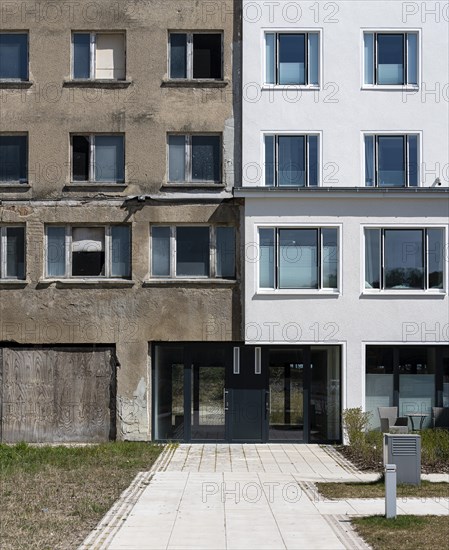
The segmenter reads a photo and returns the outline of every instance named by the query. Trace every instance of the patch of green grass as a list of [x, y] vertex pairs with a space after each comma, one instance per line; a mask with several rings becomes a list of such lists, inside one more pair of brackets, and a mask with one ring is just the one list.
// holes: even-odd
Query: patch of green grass
[[[382, 457], [383, 447], [383, 434], [377, 430], [373, 430], [362, 434], [352, 445], [340, 446], [336, 449], [340, 452], [361, 470], [382, 472], [383, 466], [383, 461]], [[421, 455], [422, 471], [425, 473], [449, 473], [449, 430], [438, 428], [436, 429], [428, 429], [420, 431], [421, 441]]]
[[0, 537], [2, 550], [29, 549], [59, 549], [76, 548], [132, 481], [138, 472], [149, 470], [162, 450], [163, 446], [144, 443], [113, 442], [104, 444], [80, 447], [13, 445], [15, 446], [0, 445], [0, 492], [1, 510]]
[[[316, 483], [319, 493], [326, 498], [333, 499], [360, 498], [383, 498], [385, 495], [385, 485], [382, 477], [379, 480], [367, 483]], [[449, 498], [449, 483], [442, 482], [440, 483], [433, 483], [423, 479], [420, 486], [406, 485], [397, 485], [397, 497], [434, 498]]]
[[363, 518], [353, 518], [352, 523], [359, 535], [375, 550], [408, 550], [412, 549], [417, 550], [440, 550], [446, 547], [449, 540], [449, 522], [447, 517], [443, 516], [399, 516], [395, 519], [387, 519], [381, 516], [374, 516]]

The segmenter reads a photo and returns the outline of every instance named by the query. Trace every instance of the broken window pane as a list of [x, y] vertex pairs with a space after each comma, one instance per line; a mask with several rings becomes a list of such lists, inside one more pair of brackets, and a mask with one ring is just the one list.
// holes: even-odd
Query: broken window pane
[[197, 78], [222, 79], [222, 69], [221, 48], [222, 38], [221, 34], [201, 34], [193, 34], [193, 78]]
[[105, 259], [105, 249], [104, 228], [90, 228], [83, 227], [79, 228], [73, 228], [72, 235], [72, 276], [100, 276], [104, 275]]

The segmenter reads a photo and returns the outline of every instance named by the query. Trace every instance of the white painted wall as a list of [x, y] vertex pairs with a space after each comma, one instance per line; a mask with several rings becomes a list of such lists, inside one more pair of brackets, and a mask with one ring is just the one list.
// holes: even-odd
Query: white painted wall
[[[386, 291], [380, 294], [369, 294], [364, 290], [363, 269], [363, 226], [368, 225], [403, 227], [422, 227], [443, 226], [448, 232], [449, 198], [448, 193], [428, 194], [387, 195], [376, 193], [361, 197], [356, 193], [335, 192], [325, 196], [317, 193], [303, 193], [296, 197], [293, 192], [287, 196], [275, 193], [268, 199], [263, 196], [246, 198], [245, 232], [246, 236], [245, 265], [245, 327], [247, 343], [274, 344], [318, 343], [342, 345], [346, 356], [343, 360], [344, 378], [344, 407], [359, 406], [364, 403], [365, 344], [449, 343], [448, 257], [446, 252], [444, 282], [446, 292], [434, 293], [427, 291], [411, 294], [406, 291]], [[318, 291], [271, 291], [258, 289], [258, 269], [257, 252], [253, 244], [258, 242], [258, 227], [270, 225], [288, 227], [310, 225], [317, 227], [329, 224], [340, 226], [340, 234], [342, 277], [339, 294], [323, 294]]]
[[[449, 193], [414, 193], [337, 191], [328, 193], [269, 190], [263, 187], [263, 132], [315, 132], [321, 134], [322, 168], [321, 185], [325, 187], [364, 187], [363, 132], [421, 132], [421, 187], [435, 187], [435, 178], [440, 177], [443, 188], [449, 186], [449, 5], [443, 2], [418, 2], [357, 0], [329, 2], [243, 0], [243, 189], [235, 193], [245, 197], [245, 325], [247, 342], [264, 344], [331, 343], [342, 345], [343, 387], [343, 408], [365, 405], [365, 346], [369, 344], [438, 343], [449, 344], [448, 268], [445, 261], [445, 292], [432, 294], [425, 292], [413, 295], [402, 292], [371, 295], [365, 294], [363, 280], [363, 225], [421, 227], [440, 225], [449, 228]], [[300, 227], [308, 224], [318, 227], [328, 224], [340, 226], [342, 279], [339, 294], [327, 294], [316, 292], [297, 293], [260, 292], [258, 288], [258, 263], [253, 258], [259, 225]], [[415, 92], [399, 89], [363, 89], [363, 30], [412, 30], [420, 33], [420, 88]], [[321, 88], [319, 92], [292, 87], [288, 90], [264, 86], [264, 32], [269, 31], [317, 31], [321, 32]]]
[[[444, 187], [449, 185], [449, 134], [448, 130], [449, 110], [449, 10], [447, 2], [418, 2], [357, 0], [329, 2], [243, 0], [243, 186], [263, 185], [261, 178], [263, 160], [262, 135], [264, 131], [287, 132], [322, 132], [322, 152], [324, 169], [321, 180], [325, 186], [363, 186], [362, 132], [369, 131], [422, 132], [422, 185], [431, 187], [439, 176]], [[420, 32], [421, 87], [417, 92], [399, 90], [362, 90], [363, 30], [414, 30]], [[263, 89], [264, 57], [264, 33], [268, 30], [320, 30], [322, 39], [322, 83], [320, 92], [296, 89]]]

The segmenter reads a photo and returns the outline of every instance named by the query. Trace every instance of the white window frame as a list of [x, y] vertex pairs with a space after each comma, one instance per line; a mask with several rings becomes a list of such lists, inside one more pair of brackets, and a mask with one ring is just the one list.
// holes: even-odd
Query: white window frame
[[[290, 131], [268, 132], [262, 132], [261, 139], [262, 139], [261, 146], [262, 156], [261, 165], [263, 169], [262, 179], [263, 181], [263, 186], [267, 188], [288, 188], [289, 186], [279, 186], [278, 183], [278, 137], [305, 137], [306, 138], [306, 184], [304, 187], [313, 189], [322, 186], [322, 172], [323, 168], [322, 151], [322, 131], [294, 132]], [[310, 177], [308, 149], [309, 149], [308, 140], [309, 136], [314, 136], [318, 138], [318, 156], [319, 168], [317, 172], [317, 185], [311, 186], [309, 184]], [[267, 185], [266, 178], [266, 137], [275, 137], [275, 183], [273, 186]], [[298, 186], [291, 186], [293, 188]]]
[[[447, 294], [448, 284], [447, 280], [448, 274], [447, 262], [443, 261], [443, 289], [431, 289], [427, 288], [428, 284], [428, 237], [426, 229], [438, 229], [443, 230], [443, 249], [446, 250], [448, 241], [448, 227], [441, 223], [433, 224], [426, 223], [422, 225], [410, 224], [411, 225], [403, 224], [396, 225], [386, 224], [367, 224], [361, 225], [360, 231], [361, 246], [360, 270], [361, 276], [360, 286], [362, 294], [378, 296], [399, 295], [435, 295]], [[365, 287], [366, 275], [366, 230], [381, 230], [380, 253], [381, 281], [382, 287], [384, 284], [384, 278], [383, 274], [384, 268], [384, 230], [424, 230], [425, 245], [423, 248], [425, 276], [425, 284], [426, 288], [422, 289], [402, 289], [404, 290], [379, 288], [379, 289]]]
[[[7, 225], [5, 226], [0, 226], [0, 281], [10, 280], [15, 281], [22, 281], [26, 279], [26, 262], [27, 254], [26, 231], [26, 225]], [[7, 230], [12, 228], [23, 228], [24, 232], [24, 278], [14, 277], [7, 277]]]
[[[178, 81], [182, 82], [195, 80], [196, 81], [207, 81], [220, 82], [224, 80], [224, 35], [223, 31], [212, 30], [197, 30], [193, 31], [181, 30], [170, 30], [168, 33], [168, 76], [169, 80]], [[220, 57], [221, 61], [221, 65], [220, 69], [221, 75], [220, 79], [210, 78], [193, 78], [193, 58], [194, 54], [193, 45], [193, 36], [198, 34], [215, 34], [221, 36], [221, 53]], [[185, 35], [187, 36], [186, 67], [186, 78], [176, 78], [171, 76], [171, 36], [176, 34]]]
[[[151, 224], [150, 229], [150, 252], [149, 256], [150, 264], [150, 278], [155, 280], [174, 279], [178, 280], [189, 279], [207, 280], [212, 279], [222, 279], [221, 277], [217, 277], [217, 229], [221, 227], [229, 227], [234, 229], [234, 238], [237, 239], [235, 226], [226, 225], [190, 224], [175, 224], [177, 225], [159, 223], [161, 224]], [[177, 254], [177, 245], [176, 232], [178, 227], [184, 228], [189, 227], [195, 227], [209, 228], [209, 276], [178, 276], [176, 272]], [[164, 276], [153, 275], [153, 261], [152, 256], [153, 228], [159, 228], [164, 227], [170, 229], [170, 275]], [[237, 246], [234, 261], [234, 267], [235, 271], [233, 279], [223, 279], [227, 281], [235, 280], [237, 267]]]
[[[71, 79], [77, 82], [85, 82], [103, 80], [95, 78], [96, 68], [96, 47], [97, 35], [106, 34], [106, 35], [115, 34], [123, 37], [123, 41], [125, 65], [125, 75], [123, 79], [107, 79], [106, 82], [119, 82], [126, 80], [127, 68], [126, 34], [126, 31], [108, 30], [102, 31], [72, 31], [71, 40]], [[90, 75], [88, 79], [76, 78], [74, 76], [74, 69], [75, 55], [74, 36], [78, 34], [90, 34]]]
[[[375, 27], [377, 28], [367, 28], [361, 29], [361, 50], [360, 54], [361, 64], [361, 89], [392, 90], [402, 90], [406, 89], [415, 90], [420, 90], [421, 74], [421, 42], [421, 30], [417, 28], [384, 29]], [[400, 85], [394, 84], [365, 84], [365, 57], [364, 52], [365, 34], [374, 34], [374, 69], [375, 75], [377, 70], [377, 34], [402, 34], [406, 36], [408, 34], [417, 34], [417, 78], [418, 84], [410, 84], [408, 83]], [[408, 53], [406, 44], [405, 55], [405, 75], [407, 80]], [[405, 41], [407, 45], [407, 39], [405, 36]]]
[[26, 79], [23, 80], [19, 78], [11, 78], [13, 79], [5, 78], [0, 78], [0, 82], [29, 82], [30, 76], [29, 64], [30, 54], [30, 44], [29, 31], [25, 30], [21, 31], [21, 30], [10, 31], [4, 30], [0, 30], [0, 34], [21, 35], [27, 35], [27, 57], [26, 62], [27, 70]]
[[[182, 186], [186, 184], [195, 185], [203, 185], [203, 184], [216, 186], [223, 183], [223, 138], [221, 133], [212, 132], [192, 133], [186, 134], [182, 133], [170, 132], [167, 135], [166, 147], [167, 146], [166, 160], [167, 174], [166, 179], [167, 185], [178, 185]], [[219, 175], [219, 181], [211, 180], [193, 181], [192, 176], [192, 156], [193, 152], [192, 143], [192, 137], [218, 137], [220, 141], [220, 152]], [[169, 179], [170, 175], [169, 171], [170, 153], [170, 145], [169, 140], [171, 136], [184, 137], [185, 139], [185, 163], [184, 167], [186, 176], [184, 181], [172, 181]]]
[[[343, 247], [342, 230], [342, 224], [303, 224], [299, 225], [272, 223], [254, 225], [255, 232], [254, 241], [257, 245], [258, 255], [258, 260], [255, 264], [254, 280], [256, 281], [256, 294], [264, 294], [295, 295], [317, 295], [328, 294], [330, 295], [341, 294], [343, 289], [342, 268]], [[310, 288], [288, 289], [277, 288], [278, 273], [279, 267], [279, 257], [278, 248], [279, 244], [277, 231], [281, 229], [312, 229], [320, 231], [319, 285], [317, 289]], [[337, 229], [338, 249], [337, 288], [325, 288], [321, 287], [323, 278], [322, 245], [322, 229]], [[275, 241], [274, 245], [276, 257], [274, 261], [275, 279], [276, 288], [266, 288], [260, 286], [260, 229], [273, 229], [275, 232]]]
[[[262, 74], [261, 79], [262, 85], [262, 89], [277, 89], [281, 90], [296, 89], [311, 90], [316, 91], [322, 88], [323, 77], [322, 73], [323, 63], [322, 28], [306, 28], [299, 30], [295, 30], [274, 28], [272, 29], [265, 29], [262, 34], [262, 42], [261, 46], [262, 56]], [[275, 54], [275, 80], [278, 81], [279, 67], [279, 34], [292, 34], [296, 35], [301, 34], [306, 34], [306, 50], [307, 62], [306, 67], [307, 81], [309, 81], [310, 69], [310, 59], [308, 43], [308, 34], [318, 34], [318, 45], [319, 49], [318, 56], [318, 85], [314, 84], [274, 84], [267, 83], [267, 71], [266, 40], [267, 34], [275, 34], [276, 49]]]
[[[71, 166], [70, 179], [71, 183], [76, 186], [81, 185], [96, 185], [100, 186], [105, 185], [125, 185], [126, 179], [126, 152], [125, 133], [70, 133], [70, 168]], [[116, 137], [122, 137], [123, 143], [123, 172], [124, 176], [123, 181], [121, 180], [101, 181], [95, 180], [96, 154], [95, 145], [95, 139], [97, 136], [102, 137], [102, 136], [107, 137], [111, 136]], [[85, 181], [80, 181], [74, 180], [73, 175], [74, 166], [73, 159], [73, 137], [87, 137], [89, 140], [89, 179]]]
[[[87, 224], [79, 225], [49, 224], [45, 226], [44, 243], [44, 267], [46, 279], [68, 279], [81, 280], [85, 279], [101, 281], [106, 279], [119, 280], [128, 280], [121, 277], [111, 276], [112, 266], [111, 262], [112, 258], [112, 225]], [[73, 228], [104, 229], [105, 257], [105, 275], [89, 276], [72, 276], [72, 256], [73, 252], [72, 247], [73, 243], [72, 238]], [[65, 229], [65, 275], [53, 276], [48, 274], [48, 227], [55, 228], [57, 227]], [[131, 263], [131, 251], [132, 247], [131, 234], [131, 227], [127, 224], [118, 224], [129, 228], [130, 246], [130, 265]], [[130, 267], [130, 275], [131, 273], [131, 264]]]
[[[389, 130], [387, 131], [378, 131], [364, 131], [361, 133], [362, 165], [362, 174], [361, 178], [362, 186], [366, 188], [366, 171], [365, 160], [366, 156], [365, 139], [366, 136], [374, 136], [375, 156], [375, 184], [369, 188], [401, 189], [406, 188], [418, 188], [422, 186], [422, 173], [421, 168], [422, 164], [423, 138], [422, 131], [399, 130], [395, 131]], [[389, 186], [379, 186], [377, 182], [378, 180], [378, 142], [377, 138], [380, 136], [394, 136], [406, 138], [409, 136], [417, 136], [418, 140], [417, 155], [418, 173], [417, 175], [418, 181], [416, 186], [409, 186], [410, 176], [409, 163], [408, 138], [406, 141], [406, 185], [401, 187]]]

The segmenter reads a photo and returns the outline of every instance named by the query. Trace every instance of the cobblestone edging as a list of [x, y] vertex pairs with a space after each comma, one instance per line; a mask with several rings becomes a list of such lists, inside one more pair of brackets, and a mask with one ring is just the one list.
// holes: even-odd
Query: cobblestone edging
[[101, 550], [106, 549], [131, 512], [142, 493], [147, 487], [156, 472], [165, 471], [176, 449], [176, 445], [167, 445], [149, 471], [138, 473], [127, 489], [126, 488], [111, 508], [91, 533], [87, 537], [79, 547], [79, 550]]

